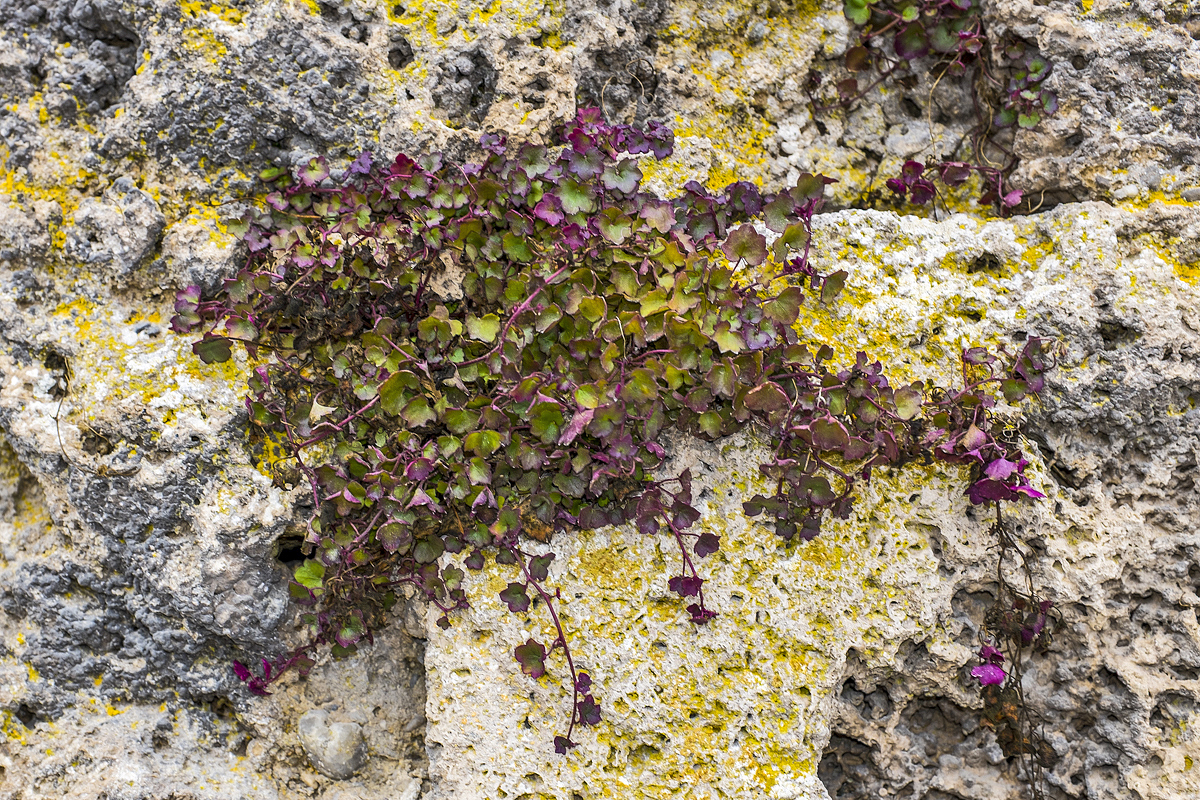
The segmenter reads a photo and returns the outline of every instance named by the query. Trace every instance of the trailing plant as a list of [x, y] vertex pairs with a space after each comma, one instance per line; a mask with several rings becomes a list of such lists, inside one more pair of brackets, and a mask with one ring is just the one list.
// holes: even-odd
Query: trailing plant
[[[818, 114], [839, 107], [848, 109], [882, 83], [893, 82], [912, 87], [919, 69], [934, 76], [929, 96], [944, 77], [972, 83], [975, 123], [956, 149], [962, 157], [905, 162], [901, 175], [887, 180], [887, 186], [898, 196], [921, 206], [937, 196], [933, 178], [952, 188], [964, 184], [973, 173], [981, 179], [980, 205], [993, 205], [1006, 214], [1021, 205], [1024, 193], [1007, 185], [1018, 163], [1011, 146], [1014, 130], [1035, 128], [1044, 117], [1054, 114], [1059, 106], [1056, 94], [1044, 85], [1051, 72], [1051, 63], [1026, 43], [1010, 37], [998, 42], [987, 34], [981, 13], [981, 0], [843, 0], [844, 15], [858, 30], [858, 42], [847, 50], [842, 63], [851, 76], [835, 83], [836, 99], [821, 103], [816, 95], [821, 83], [820, 73], [809, 73], [808, 92]], [[990, 49], [991, 59], [983, 57]]]
[[[1018, 759], [1025, 769], [1032, 797], [1037, 800], [1045, 797], [1043, 771], [1056, 763], [1057, 755], [1042, 733], [1041, 719], [1026, 701], [1023, 677], [1027, 653], [1045, 653], [1049, 648], [1054, 630], [1061, 622], [1061, 617], [1050, 600], [1039, 597], [1034, 587], [1031, 567], [1019, 541], [1015, 539], [997, 507], [995, 521], [990, 530], [999, 550], [997, 562], [997, 597], [985, 614], [981, 631], [980, 664], [972, 669], [971, 675], [979, 681], [983, 703], [982, 723], [993, 730], [1002, 753], [1010, 759]], [[1013, 586], [1007, 578], [1006, 565], [1015, 556], [1024, 581], [1024, 587]]]
[[640, 159], [669, 155], [674, 134], [653, 122], [646, 131], [608, 123], [587, 109], [548, 146], [484, 135], [480, 163], [456, 164], [437, 154], [379, 162], [365, 152], [336, 178], [319, 158], [296, 172], [267, 170], [267, 209], [250, 213], [238, 228], [250, 252], [244, 268], [212, 298], [189, 286], [176, 299], [176, 331], [204, 330], [193, 349], [204, 361], [226, 361], [238, 342], [256, 359], [245, 407], [257, 434], [282, 443], [293, 465], [286, 477], [308, 488], [315, 510], [307, 525], [306, 553], [289, 587], [308, 631], [309, 643], [254, 672], [238, 663], [237, 674], [259, 695], [290, 668], [309, 669], [317, 647], [347, 657], [384, 625], [404, 586], [411, 586], [442, 612], [441, 627], [468, 604], [468, 574], [442, 555], [457, 554], [468, 571], [482, 570], [489, 559], [512, 573], [499, 599], [515, 614], [527, 614], [539, 598], [557, 633], [551, 642], [529, 639], [512, 653], [524, 674], [540, 679], [561, 649], [571, 704], [566, 730], [553, 741], [558, 753], [576, 747], [576, 728], [602, 721], [601, 689], [576, 664], [549, 574], [555, 556], [540, 545], [553, 535], [609, 525], [631, 525], [643, 536], [665, 536], [679, 552], [678, 571], [668, 582], [693, 624], [704, 625], [718, 614], [706, 601], [702, 561], [721, 547], [720, 537], [700, 524], [689, 472], [664, 476], [663, 434], [673, 430], [711, 441], [749, 428], [774, 447], [761, 469], [772, 489], [745, 501], [745, 514], [763, 520], [790, 547], [817, 536], [827, 519], [849, 515], [856, 487], [880, 468], [935, 461], [969, 466], [968, 496], [973, 504], [997, 504], [1041, 495], [1029, 485], [1020, 446], [992, 418], [1001, 401], [1014, 404], [1039, 391], [1052, 360], [1047, 342], [1031, 338], [1017, 353], [961, 352], [961, 385], [937, 387], [919, 381], [892, 385], [881, 363], [860, 352], [853, 364], [834, 364], [834, 349], [797, 321], [803, 305], [832, 305], [843, 290], [846, 272], [819, 275], [810, 266], [811, 224], [829, 179], [805, 174], [795, 188], [769, 195], [741, 181], [714, 195], [692, 181], [670, 202], [642, 190]]

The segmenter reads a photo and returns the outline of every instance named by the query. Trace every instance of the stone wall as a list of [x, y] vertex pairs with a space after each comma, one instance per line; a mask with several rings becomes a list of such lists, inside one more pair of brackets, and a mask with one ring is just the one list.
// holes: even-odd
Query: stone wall
[[380, 3], [0, 0], [0, 713], [0, 798], [361, 798], [876, 798], [1014, 798], [1025, 795], [1017, 771], [978, 721], [979, 695], [968, 675], [981, 616], [994, 590], [995, 557], [953, 471], [914, 466], [872, 482], [854, 515], [811, 543], [786, 549], [738, 511], [756, 481], [754, 439], [672, 443], [672, 464], [690, 465], [707, 492], [704, 522], [724, 532], [726, 547], [706, 563], [720, 618], [697, 632], [665, 591], [672, 553], [621, 529], [557, 537], [551, 581], [561, 588], [581, 659], [603, 687], [606, 720], [565, 760], [548, 747], [569, 702], [555, 682], [527, 680], [509, 654], [532, 630], [497, 608], [504, 568], [491, 568], [448, 632], [414, 603], [363, 654], [284, 682], [270, 698], [249, 697], [229, 667], [301, 642], [285, 590], [308, 500], [272, 481], [272, 452], [250, 444], [242, 402], [247, 360], [204, 366], [166, 325], [177, 288], [217, 285], [243, 255], [223, 224], [261, 191], [253, 176], [266, 166], [439, 148], [467, 158], [485, 128], [537, 138], [587, 104], [625, 121], [666, 120], [677, 129], [676, 156], [647, 170], [649, 186], [666, 194], [692, 177], [716, 188], [739, 176], [776, 189], [811, 169], [839, 178], [817, 223], [816, 264], [850, 271], [846, 303], [810, 325], [913, 376], [950, 380], [958, 347], [1058, 335], [1069, 353], [1025, 425], [1042, 502], [1022, 508], [1018, 524], [1034, 556], [1034, 578], [1065, 616], [1049, 654], [1032, 662], [1029, 690], [1057, 759], [1047, 778], [1055, 798], [1190, 798], [1200, 794], [1195, 718], [1200, 700], [1200, 500], [1200, 370], [1200, 16], [1183, 0], [985, 2], [990, 27], [1031, 41], [1052, 60], [1061, 112], [1016, 140], [1017, 180], [1039, 213], [996, 220], [966, 201], [935, 218], [897, 215], [881, 184], [907, 158], [940, 154], [969, 130], [970, 92], [945, 80], [878, 92], [850, 112], [812, 118], [802, 84], [813, 66], [835, 76], [850, 33], [839, 3], [664, 0]]

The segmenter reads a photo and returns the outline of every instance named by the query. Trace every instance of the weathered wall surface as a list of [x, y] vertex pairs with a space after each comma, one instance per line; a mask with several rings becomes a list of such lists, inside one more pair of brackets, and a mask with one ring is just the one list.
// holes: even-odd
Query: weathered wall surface
[[[971, 126], [967, 89], [926, 79], [814, 121], [802, 86], [813, 65], [835, 77], [850, 34], [838, 3], [589, 2], [225, 2], [0, 0], [0, 710], [0, 798], [146, 798], [805, 797], [1013, 798], [1021, 794], [1016, 772], [977, 720], [978, 694], [965, 676], [995, 563], [961, 495], [961, 476], [912, 468], [874, 483], [853, 517], [810, 544], [785, 550], [737, 511], [755, 481], [752, 440], [676, 445], [674, 459], [704, 478], [709, 523], [725, 531], [727, 546], [707, 563], [719, 619], [696, 632], [664, 588], [672, 554], [621, 530], [558, 538], [553, 576], [605, 704], [605, 722], [565, 761], [547, 752], [567, 702], [553, 681], [529, 682], [508, 655], [531, 631], [498, 610], [482, 579], [475, 608], [444, 633], [413, 608], [365, 653], [252, 700], [235, 681], [228, 664], [298, 643], [284, 584], [305, 499], [272, 481], [272, 454], [248, 439], [240, 400], [247, 361], [205, 367], [165, 325], [177, 287], [216, 284], [240, 256], [221, 222], [259, 191], [252, 177], [266, 165], [440, 148], [468, 155], [481, 128], [537, 137], [585, 104], [626, 120], [665, 119], [677, 128], [676, 156], [648, 174], [661, 192], [694, 177], [715, 187], [742, 176], [776, 188], [806, 169], [834, 175], [830, 208], [889, 207], [881, 186], [904, 159], [946, 152]], [[1200, 793], [1194, 725], [1200, 694], [1197, 462], [1200, 458], [1200, 210], [1200, 42], [1200, 19], [1185, 1], [987, 2], [989, 25], [1031, 40], [1052, 59], [1061, 112], [1016, 140], [1019, 185], [1044, 202], [1037, 215], [984, 222], [978, 209], [937, 222], [883, 211], [842, 211], [819, 218], [818, 263], [850, 270], [849, 301], [815, 330], [911, 370], [947, 379], [956, 347], [1060, 335], [1069, 355], [1027, 425], [1045, 501], [1022, 510], [1038, 583], [1062, 606], [1066, 624], [1029, 685], [1059, 760], [1048, 776], [1054, 791], [1068, 798], [1191, 798]]]

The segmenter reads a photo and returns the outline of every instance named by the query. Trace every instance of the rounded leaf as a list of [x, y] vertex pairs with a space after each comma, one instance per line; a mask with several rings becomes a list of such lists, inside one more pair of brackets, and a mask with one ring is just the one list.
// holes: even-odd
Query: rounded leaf
[[926, 30], [920, 21], [910, 23], [897, 34], [894, 40], [894, 47], [897, 56], [905, 60], [909, 60], [923, 57], [928, 54], [930, 46]]

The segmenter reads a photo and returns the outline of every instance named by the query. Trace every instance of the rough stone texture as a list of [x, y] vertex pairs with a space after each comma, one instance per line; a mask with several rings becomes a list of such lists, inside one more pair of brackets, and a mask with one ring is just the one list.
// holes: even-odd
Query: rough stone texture
[[[362, 0], [0, 0], [0, 712], [0, 798], [281, 798], [666, 797], [814, 797], [1006, 798], [1021, 796], [1018, 775], [977, 721], [978, 695], [965, 675], [995, 566], [953, 473], [912, 468], [872, 485], [854, 518], [810, 545], [784, 550], [736, 510], [756, 479], [750, 438], [704, 447], [675, 442], [674, 461], [704, 475], [710, 523], [725, 530], [728, 547], [705, 563], [721, 618], [695, 632], [664, 589], [673, 554], [621, 530], [557, 538], [555, 572], [583, 661], [596, 676], [606, 720], [567, 761], [547, 753], [568, 702], [555, 682], [522, 678], [508, 652], [545, 621], [498, 614], [495, 587], [509, 580], [501, 568], [476, 583], [476, 607], [444, 633], [412, 607], [355, 660], [321, 663], [306, 680], [288, 679], [271, 698], [253, 699], [235, 681], [228, 662], [274, 654], [300, 641], [285, 590], [306, 498], [273, 473], [269, 443], [249, 440], [240, 398], [248, 362], [206, 368], [166, 326], [173, 291], [192, 282], [213, 289], [244, 255], [221, 223], [255, 200], [257, 171], [326, 154], [335, 169], [366, 147], [381, 155], [438, 148], [466, 157], [483, 128], [537, 138], [587, 104], [625, 121], [668, 120], [679, 133], [675, 158], [646, 166], [648, 187], [668, 193], [692, 177], [715, 188], [745, 176], [777, 188], [809, 169], [837, 176], [830, 207], [892, 207], [881, 186], [906, 158], [941, 154], [971, 128], [969, 88], [928, 76], [813, 119], [802, 85], [813, 66], [835, 81], [851, 33], [835, 0], [793, 2]], [[1070, 355], [1025, 427], [1048, 500], [1021, 511], [1038, 583], [1063, 606], [1066, 624], [1027, 687], [1059, 760], [1048, 776], [1056, 798], [1195, 798], [1200, 664], [1198, 527], [1200, 195], [1200, 16], [1183, 0], [986, 0], [988, 25], [1031, 42], [1052, 59], [1061, 112], [1013, 144], [1023, 162], [1015, 180], [1051, 212], [1006, 221], [957, 216], [938, 222], [874, 211], [842, 211], [819, 220], [818, 262], [851, 271], [850, 301], [836, 317], [811, 320], [818, 332], [917, 374], [947, 379], [959, 345], [1010, 343], [1036, 333], [1062, 336]], [[298, 725], [311, 712], [361, 729], [368, 759], [352, 777], [336, 781], [312, 768]]]
[[[755, 467], [764, 452], [734, 440], [705, 447], [679, 444], [666, 474], [691, 466], [708, 504], [700, 524], [723, 534], [723, 549], [704, 563], [717, 620], [697, 631], [665, 586], [678, 554], [631, 531], [604, 531], [556, 540], [551, 581], [562, 589], [561, 612], [575, 637], [575, 657], [605, 690], [606, 722], [567, 760], [548, 752], [547, 743], [562, 725], [568, 700], [554, 680], [531, 685], [507, 654], [528, 636], [553, 636], [540, 614], [525, 622], [505, 614], [496, 594], [508, 579], [501, 568], [462, 624], [443, 634], [432, 625], [426, 659], [430, 690], [428, 740], [436, 799], [509, 796], [590, 797], [651, 796], [821, 798], [820, 778], [833, 797], [1024, 797], [1028, 791], [978, 718], [978, 689], [967, 676], [982, 616], [995, 591], [995, 557], [984, 520], [966, 504], [963, 473], [915, 466], [874, 480], [853, 516], [809, 544], [788, 547], [740, 516], [738, 503], [756, 490]], [[1180, 265], [1158, 241], [1195, 238], [1200, 215], [1190, 209], [1117, 210], [1091, 202], [1016, 221], [981, 222], [959, 215], [939, 224], [870, 211], [822, 216], [818, 230], [821, 267], [851, 269], [848, 303], [830, 318], [814, 318], [815, 330], [835, 330], [843, 358], [861, 348], [906, 366], [910, 376], [953, 382], [953, 353], [971, 343], [1013, 346], [1030, 335], [1061, 336], [1069, 353], [1025, 431], [1039, 459], [1037, 484], [1050, 498], [1017, 511], [1016, 524], [1032, 550], [1035, 586], [1064, 605], [1064, 627], [1047, 656], [1034, 660], [1027, 688], [1059, 758], [1048, 783], [1070, 797], [1190, 797], [1200, 784], [1189, 768], [1199, 748], [1185, 733], [1194, 696], [1188, 688], [1200, 657], [1194, 609], [1197, 599], [1195, 548], [1200, 505], [1192, 485], [1200, 443], [1198, 290], [1179, 276]]]
[[333, 721], [325, 709], [315, 709], [304, 713], [299, 720], [298, 729], [300, 741], [314, 766], [325, 775], [337, 779], [347, 779], [361, 768], [366, 759], [366, 749], [361, 726], [351, 721]]

